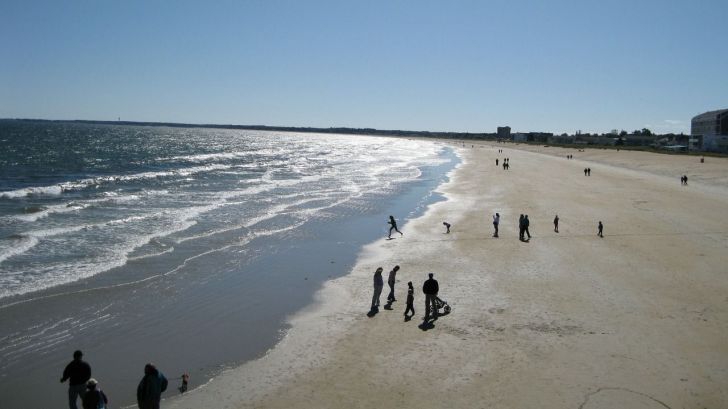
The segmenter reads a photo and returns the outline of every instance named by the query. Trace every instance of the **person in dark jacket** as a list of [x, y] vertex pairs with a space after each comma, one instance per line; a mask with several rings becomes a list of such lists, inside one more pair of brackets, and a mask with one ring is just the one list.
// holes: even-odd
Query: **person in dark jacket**
[[144, 370], [145, 375], [140, 382], [137, 389], [137, 400], [139, 409], [160, 409], [161, 394], [167, 389], [168, 382], [164, 375], [151, 363], [146, 363]]
[[525, 230], [524, 225], [524, 216], [522, 213], [519, 217], [519, 238], [522, 242], [524, 239], [524, 234]]
[[390, 288], [390, 292], [387, 298], [387, 299], [390, 303], [396, 301], [394, 287], [395, 287], [396, 279], [396, 275], [399, 269], [400, 269], [399, 265], [396, 265], [390, 272], [388, 276], [388, 284]]
[[523, 221], [524, 231], [530, 241], [531, 237], [529, 230], [530, 222], [528, 216], [529, 215], [525, 215]]
[[388, 224], [390, 224], [390, 227], [388, 237], [389, 238], [391, 239], [391, 235], [392, 231], [393, 230], [399, 233], [400, 233], [401, 236], [403, 236], [403, 233], [398, 230], [397, 225], [395, 218], [391, 215], [390, 214]]
[[76, 350], [73, 355], [73, 360], [66, 367], [60, 380], [61, 384], [62, 383], [69, 379], [68, 399], [69, 407], [71, 409], [77, 409], [77, 397], [83, 399], [83, 397], [86, 392], [86, 383], [91, 377], [91, 369], [90, 365], [81, 359], [83, 355], [82, 351]]
[[374, 274], [373, 279], [373, 285], [374, 291], [372, 299], [371, 310], [373, 311], [379, 307], [380, 303], [380, 296], [383, 289], [384, 284], [382, 274], [383, 270], [382, 267], [378, 267]]
[[94, 378], [90, 378], [86, 384], [87, 390], [82, 400], [83, 409], [94, 409], [105, 408], [108, 403], [108, 399], [104, 392], [99, 388], [97, 386], [98, 382]]
[[424, 319], [426, 322], [429, 318], [432, 306], [432, 311], [433, 317], [437, 317], [437, 311], [435, 308], [435, 299], [439, 291], [439, 286], [437, 281], [433, 277], [434, 273], [429, 273], [429, 279], [424, 282], [423, 287], [423, 292], [425, 295], [425, 317]]

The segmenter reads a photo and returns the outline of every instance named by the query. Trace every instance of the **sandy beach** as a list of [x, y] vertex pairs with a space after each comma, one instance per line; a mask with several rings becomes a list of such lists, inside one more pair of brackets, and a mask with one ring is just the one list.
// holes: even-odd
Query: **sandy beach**
[[[728, 255], [728, 159], [709, 158], [701, 165], [698, 157], [609, 150], [577, 150], [524, 145], [470, 144], [456, 148], [463, 161], [438, 190], [448, 199], [430, 206], [425, 214], [401, 227], [405, 237], [378, 241], [364, 248], [354, 269], [344, 277], [327, 282], [317, 295], [318, 302], [290, 319], [291, 329], [278, 345], [261, 358], [228, 371], [200, 388], [164, 402], [166, 408], [340, 408], [344, 407], [481, 408], [728, 408]], [[400, 265], [394, 307], [368, 318], [373, 271], [381, 265], [386, 273], [396, 264]], [[431, 271], [440, 284], [440, 296], [452, 306], [452, 312], [421, 328], [424, 306], [421, 285]], [[412, 321], [403, 322], [407, 280], [414, 282], [416, 315]], [[531, 241], [518, 241], [518, 214], [529, 214]], [[501, 214], [500, 238], [493, 238], [492, 214]], [[510, 171], [495, 165], [496, 158], [510, 157]], [[552, 221], [556, 213], [560, 219], [560, 233], [554, 233]], [[597, 221], [604, 222], [604, 239], [597, 236]], [[443, 220], [452, 224], [452, 233], [444, 234]], [[689, 186], [680, 185], [681, 174], [689, 175]], [[591, 167], [591, 177], [584, 176], [583, 168]]]

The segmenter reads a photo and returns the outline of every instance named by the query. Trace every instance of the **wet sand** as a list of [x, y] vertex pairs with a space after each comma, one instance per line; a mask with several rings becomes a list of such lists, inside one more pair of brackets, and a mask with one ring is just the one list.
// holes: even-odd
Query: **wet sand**
[[[377, 241], [365, 248], [350, 275], [327, 282], [317, 296], [319, 302], [291, 318], [292, 329], [267, 356], [231, 370], [180, 399], [166, 400], [165, 408], [223, 407], [228, 408], [450, 407], [517, 408], [728, 408], [728, 272], [726, 265], [728, 245], [728, 159], [707, 158], [702, 167], [698, 158], [623, 151], [558, 149], [544, 147], [484, 144], [459, 150], [464, 161], [439, 190], [449, 200], [431, 205], [425, 215], [403, 225], [404, 238]], [[400, 264], [395, 307], [367, 318], [372, 290], [372, 272], [380, 265], [388, 272], [395, 264]], [[420, 327], [425, 301], [420, 287], [430, 271], [440, 283], [440, 296], [452, 305], [452, 313], [435, 320], [431, 327]], [[407, 280], [415, 283], [415, 319], [403, 322]], [[520, 212], [530, 215], [532, 239], [528, 243], [518, 241], [517, 222]], [[492, 238], [491, 215], [501, 213], [500, 239]], [[510, 171], [495, 166], [495, 158], [510, 157]], [[596, 237], [597, 221], [603, 221], [605, 238]], [[561, 232], [554, 233], [552, 221], [558, 212]], [[678, 177], [687, 172], [690, 185], [682, 187]], [[444, 234], [443, 220], [452, 223], [452, 234]], [[584, 177], [583, 167], [592, 167], [591, 177]]]

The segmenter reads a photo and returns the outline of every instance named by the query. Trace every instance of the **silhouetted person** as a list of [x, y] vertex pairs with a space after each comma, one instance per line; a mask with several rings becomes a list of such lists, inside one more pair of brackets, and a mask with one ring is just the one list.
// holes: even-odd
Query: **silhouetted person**
[[494, 232], [493, 237], [498, 238], [499, 236], [499, 223], [500, 217], [499, 213], [497, 213], [493, 216], [493, 220]]
[[587, 176], [587, 168], [585, 168], [584, 171], [584, 175]]
[[137, 389], [137, 400], [139, 409], [159, 409], [160, 407], [161, 394], [167, 389], [168, 383], [167, 379], [152, 363], [146, 363], [144, 370], [144, 376], [140, 382]]
[[524, 220], [524, 229], [525, 233], [528, 237], [529, 241], [531, 238], [531, 234], [530, 236], [529, 228], [530, 222], [528, 218], [528, 215], [525, 215]]
[[388, 301], [392, 302], [396, 301], [395, 295], [394, 292], [394, 288], [396, 280], [396, 274], [400, 268], [397, 264], [390, 272], [388, 278], [388, 284], [390, 288], [390, 292], [387, 298]]
[[686, 174], [684, 177], [684, 184], [687, 185], [688, 183], [688, 178]]
[[82, 400], [83, 409], [101, 409], [106, 408], [108, 403], [108, 399], [104, 392], [97, 386], [98, 382], [93, 378], [91, 378], [87, 381], [86, 386], [87, 390]]
[[87, 389], [86, 386], [87, 381], [91, 378], [91, 368], [89, 364], [82, 360], [83, 353], [79, 350], [76, 350], [73, 355], [73, 360], [65, 368], [60, 382], [62, 383], [69, 379], [68, 399], [69, 407], [71, 409], [77, 409], [77, 397], [83, 399]]
[[705, 158], [703, 157], [701, 157], [700, 162], [700, 163], [704, 163], [705, 162]]
[[507, 168], [507, 162], [504, 161], [502, 167], [503, 165], [503, 170], [506, 170]]
[[519, 239], [522, 240], [524, 239], [524, 230], [525, 232], [524, 223], [524, 216], [522, 213], [519, 217]]
[[382, 271], [383, 271], [382, 267], [378, 267], [374, 274], [373, 279], [374, 295], [373, 293], [371, 308], [373, 310], [378, 307], [379, 307], [380, 303], [380, 296], [383, 289], [384, 281], [383, 283]]
[[496, 166], [500, 165], [499, 164], [499, 159], [496, 159]]
[[555, 215], [554, 222], [553, 220], [554, 226], [554, 230], [557, 234], [559, 231], [559, 219], [558, 215]]
[[446, 234], [451, 232], [450, 231], [451, 224], [447, 223], [448, 222], [443, 222], [443, 224], [446, 228]]
[[590, 176], [591, 170], [590, 168], [587, 168], [587, 175]]
[[439, 286], [437, 281], [433, 277], [433, 273], [429, 273], [429, 278], [424, 282], [423, 287], [423, 292], [425, 295], [425, 305], [426, 311], [424, 321], [428, 320], [432, 311], [433, 318], [437, 316], [437, 311], [435, 307], [435, 299], [439, 291]]
[[599, 237], [603, 237], [603, 225], [601, 221], [599, 221], [598, 224], [598, 235]]
[[[406, 309], [404, 313], [405, 319], [406, 320], [410, 319], [411, 317], [415, 315], [414, 302], [414, 290], [412, 282], [408, 282], [408, 290], [406, 302]], [[412, 315], [410, 317], [407, 313], [411, 311]]]
[[400, 233], [401, 236], [403, 236], [403, 233], [398, 230], [396, 222], [393, 216], [391, 214], [389, 217], [390, 221], [387, 223], [391, 225], [388, 236], [388, 238], [391, 238], [392, 229], [393, 230], [397, 232]]

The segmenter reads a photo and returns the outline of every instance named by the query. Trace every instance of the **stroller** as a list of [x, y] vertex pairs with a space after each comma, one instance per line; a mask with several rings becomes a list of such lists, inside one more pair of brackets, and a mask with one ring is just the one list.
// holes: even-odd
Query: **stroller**
[[451, 310], [451, 308], [446, 301], [436, 296], [434, 300], [434, 302], [431, 308], [433, 309], [432, 313], [434, 316], [439, 315], [441, 315], [439, 311], [441, 309], [443, 309], [444, 314], [449, 314]]

